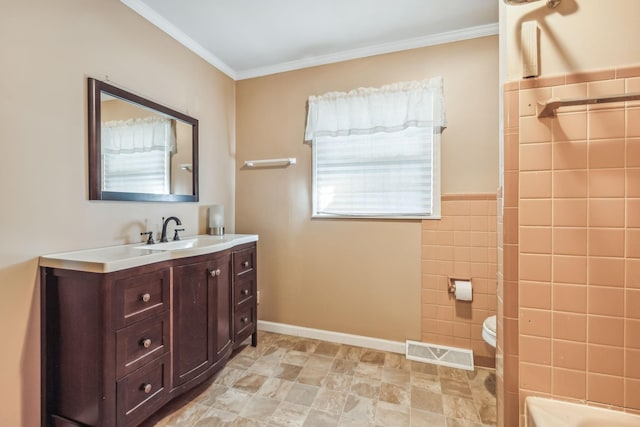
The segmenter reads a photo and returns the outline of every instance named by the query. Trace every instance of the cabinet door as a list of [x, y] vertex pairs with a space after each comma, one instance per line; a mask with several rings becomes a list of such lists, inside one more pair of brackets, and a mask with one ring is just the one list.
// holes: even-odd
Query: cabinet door
[[231, 350], [232, 340], [232, 317], [231, 258], [227, 257], [219, 261], [216, 267], [216, 277], [211, 276], [212, 286], [214, 287], [215, 301], [214, 315], [215, 319], [215, 329], [216, 333], [213, 341], [214, 345], [215, 361], [219, 360], [226, 355]]
[[174, 310], [174, 343], [173, 347], [174, 363], [174, 388], [196, 377], [211, 367], [216, 362], [229, 354], [232, 343], [232, 318], [231, 259], [227, 256], [210, 261], [205, 261], [174, 268], [173, 306]]
[[213, 359], [211, 340], [213, 333], [213, 319], [210, 313], [214, 296], [210, 286], [211, 270], [216, 266], [209, 262], [201, 262], [174, 268], [173, 299], [173, 337], [174, 343], [173, 348], [174, 364], [173, 385], [176, 387], [197, 376], [208, 368]]

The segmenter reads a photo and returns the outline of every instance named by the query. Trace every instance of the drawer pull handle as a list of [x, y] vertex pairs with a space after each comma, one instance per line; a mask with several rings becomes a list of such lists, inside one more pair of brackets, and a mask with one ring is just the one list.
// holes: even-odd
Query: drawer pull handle
[[149, 394], [152, 390], [152, 385], [148, 383], [146, 383], [141, 385], [141, 389], [145, 394]]
[[220, 276], [221, 272], [220, 268], [215, 270], [210, 270], [210, 274], [212, 278], [213, 277]]
[[151, 345], [152, 344], [152, 340], [148, 338], [146, 339], [141, 340], [141, 343], [142, 347], [147, 348], [149, 348]]
[[249, 295], [249, 291], [248, 289], [244, 289], [241, 291], [242, 295]]
[[242, 264], [243, 267], [245, 268], [249, 267], [249, 261], [244, 261]]
[[152, 296], [148, 293], [143, 293], [140, 298], [142, 302], [144, 302], [145, 303], [150, 301], [151, 297]]
[[246, 323], [250, 320], [246, 317], [245, 317], [241, 319], [242, 323]]

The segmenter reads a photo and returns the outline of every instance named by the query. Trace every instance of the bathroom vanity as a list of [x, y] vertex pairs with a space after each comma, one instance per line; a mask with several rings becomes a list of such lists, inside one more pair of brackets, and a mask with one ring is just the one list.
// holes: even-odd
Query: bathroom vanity
[[202, 383], [223, 367], [234, 349], [250, 337], [253, 346], [257, 345], [256, 288], [256, 235], [228, 235], [224, 236], [204, 236], [156, 245], [137, 244], [52, 255], [41, 257], [42, 383], [42, 425], [59, 427], [98, 426], [136, 426], [172, 399]]

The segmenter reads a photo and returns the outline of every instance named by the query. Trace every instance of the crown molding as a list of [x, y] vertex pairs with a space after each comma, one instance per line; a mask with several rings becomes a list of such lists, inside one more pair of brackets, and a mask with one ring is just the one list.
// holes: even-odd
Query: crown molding
[[162, 16], [148, 6], [141, 0], [119, 0], [124, 4], [213, 66], [234, 80], [242, 80], [322, 65], [383, 54], [482, 37], [499, 34], [499, 24], [495, 23], [458, 30], [364, 47], [331, 54], [318, 56], [239, 71], [233, 69]]
[[218, 58], [205, 48], [194, 40], [140, 0], [119, 0], [124, 4], [180, 43], [210, 64], [234, 80], [238, 80], [236, 72], [224, 62]]
[[317, 56], [273, 65], [235, 72], [237, 80], [247, 79], [316, 66], [400, 51], [436, 45], [476, 38], [495, 35], [499, 33], [499, 23], [473, 27], [421, 37], [407, 39], [395, 42], [386, 43], [340, 52], [333, 54]]

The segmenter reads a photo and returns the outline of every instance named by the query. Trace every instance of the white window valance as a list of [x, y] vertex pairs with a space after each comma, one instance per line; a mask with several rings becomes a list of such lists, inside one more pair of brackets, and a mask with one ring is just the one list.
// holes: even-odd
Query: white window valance
[[176, 152], [176, 135], [174, 123], [171, 119], [159, 117], [149, 117], [145, 118], [111, 121], [102, 123], [101, 128], [101, 148], [103, 153], [115, 154], [126, 153], [137, 153], [153, 151], [160, 151], [174, 153]]
[[332, 92], [319, 96], [311, 96], [308, 101], [308, 113], [305, 140], [312, 141], [318, 137], [330, 136], [367, 135], [380, 132], [395, 132], [412, 127], [421, 127], [442, 128], [446, 127], [442, 77], [434, 77], [427, 80], [396, 83], [378, 88], [361, 88], [346, 92]]

